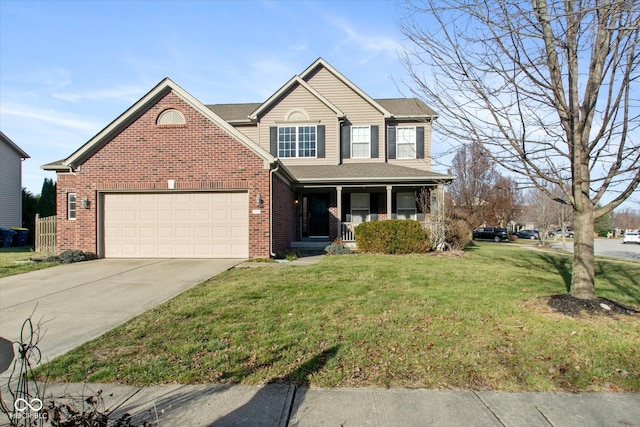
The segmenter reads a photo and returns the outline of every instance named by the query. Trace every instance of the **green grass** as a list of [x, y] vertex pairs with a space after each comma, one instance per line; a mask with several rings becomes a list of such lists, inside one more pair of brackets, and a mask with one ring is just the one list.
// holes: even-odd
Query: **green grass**
[[57, 263], [33, 262], [28, 262], [30, 258], [37, 257], [45, 257], [46, 253], [35, 253], [28, 247], [21, 247], [19, 248], [13, 247], [7, 248], [0, 248], [0, 278], [42, 269], [58, 265]]
[[[461, 257], [441, 256], [385, 256], [357, 255], [326, 257], [319, 264], [303, 267], [234, 269], [202, 284], [45, 366], [54, 381], [118, 382], [139, 385], [165, 383], [233, 383], [256, 384], [287, 382], [325, 387], [361, 386], [525, 390], [640, 390], [640, 316], [570, 318], [553, 312], [546, 304], [546, 296], [567, 292], [571, 263], [567, 255], [526, 249], [515, 245], [476, 244]], [[640, 308], [640, 263], [599, 261], [597, 283], [599, 295]]]

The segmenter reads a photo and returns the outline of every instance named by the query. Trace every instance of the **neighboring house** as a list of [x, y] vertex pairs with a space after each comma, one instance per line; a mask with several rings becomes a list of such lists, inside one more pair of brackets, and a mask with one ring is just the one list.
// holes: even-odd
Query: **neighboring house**
[[418, 99], [373, 99], [321, 58], [262, 103], [205, 105], [167, 78], [161, 82], [123, 114], [66, 159], [42, 167], [57, 172], [58, 210], [58, 250], [77, 249], [96, 252], [101, 257], [268, 257], [293, 247], [317, 244], [322, 247], [337, 237], [353, 240], [353, 225], [365, 221], [392, 218], [421, 218], [415, 195], [422, 189], [441, 188], [454, 177], [431, 171], [431, 125], [437, 114]]
[[0, 228], [22, 227], [22, 161], [31, 157], [21, 149], [10, 139], [5, 134], [0, 131]]

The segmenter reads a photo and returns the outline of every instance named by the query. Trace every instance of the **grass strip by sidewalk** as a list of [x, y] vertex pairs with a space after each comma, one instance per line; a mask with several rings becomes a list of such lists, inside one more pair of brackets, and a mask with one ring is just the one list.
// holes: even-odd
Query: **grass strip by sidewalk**
[[28, 247], [18, 248], [10, 247], [8, 248], [0, 248], [0, 278], [34, 271], [59, 265], [58, 263], [40, 262], [29, 262], [30, 258], [39, 257], [45, 257], [46, 253], [35, 253]]
[[[433, 256], [386, 256], [356, 255], [327, 257], [318, 264], [304, 267], [234, 269], [202, 284], [93, 341], [57, 359], [45, 367], [54, 381], [118, 382], [139, 385], [166, 383], [233, 383], [260, 384], [284, 381], [323, 387], [411, 387], [546, 391], [557, 390], [611, 391], [640, 390], [640, 316], [570, 318], [554, 312], [545, 303], [549, 295], [567, 292], [572, 261], [564, 254], [530, 250], [512, 245], [481, 244], [472, 246], [463, 257]], [[597, 262], [597, 286], [600, 296], [640, 308], [640, 263]]]

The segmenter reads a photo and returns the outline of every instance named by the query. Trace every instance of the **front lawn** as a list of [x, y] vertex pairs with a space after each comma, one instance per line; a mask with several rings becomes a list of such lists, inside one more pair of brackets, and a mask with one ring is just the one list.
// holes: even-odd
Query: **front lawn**
[[[204, 283], [49, 364], [46, 369], [55, 381], [117, 382], [140, 385], [164, 383], [229, 383], [262, 384], [272, 382], [287, 382], [324, 387], [406, 387], [490, 389], [515, 391], [536, 390], [640, 391], [640, 315], [569, 317], [555, 312], [546, 304], [550, 295], [567, 292], [571, 260], [564, 254], [532, 250], [513, 245], [475, 244], [462, 256], [391, 256], [351, 255], [326, 257], [317, 265], [298, 267], [237, 268]], [[640, 308], [640, 263], [598, 261], [598, 295]]]
[[33, 271], [58, 265], [58, 263], [32, 262], [28, 261], [32, 258], [37, 257], [46, 257], [46, 253], [36, 253], [31, 251], [31, 248], [27, 247], [21, 247], [19, 248], [13, 247], [7, 248], [0, 248], [0, 278]]

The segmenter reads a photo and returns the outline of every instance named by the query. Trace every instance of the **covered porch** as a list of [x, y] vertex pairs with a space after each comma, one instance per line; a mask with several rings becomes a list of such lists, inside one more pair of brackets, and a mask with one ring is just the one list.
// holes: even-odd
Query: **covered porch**
[[321, 250], [331, 242], [339, 238], [346, 243], [355, 243], [355, 228], [362, 222], [392, 219], [412, 219], [420, 221], [428, 220], [442, 202], [444, 195], [444, 186], [454, 178], [452, 176], [394, 165], [379, 164], [348, 164], [336, 166], [321, 166], [289, 167], [298, 181], [295, 186], [296, 224], [296, 241], [292, 242], [291, 247], [306, 250]]

